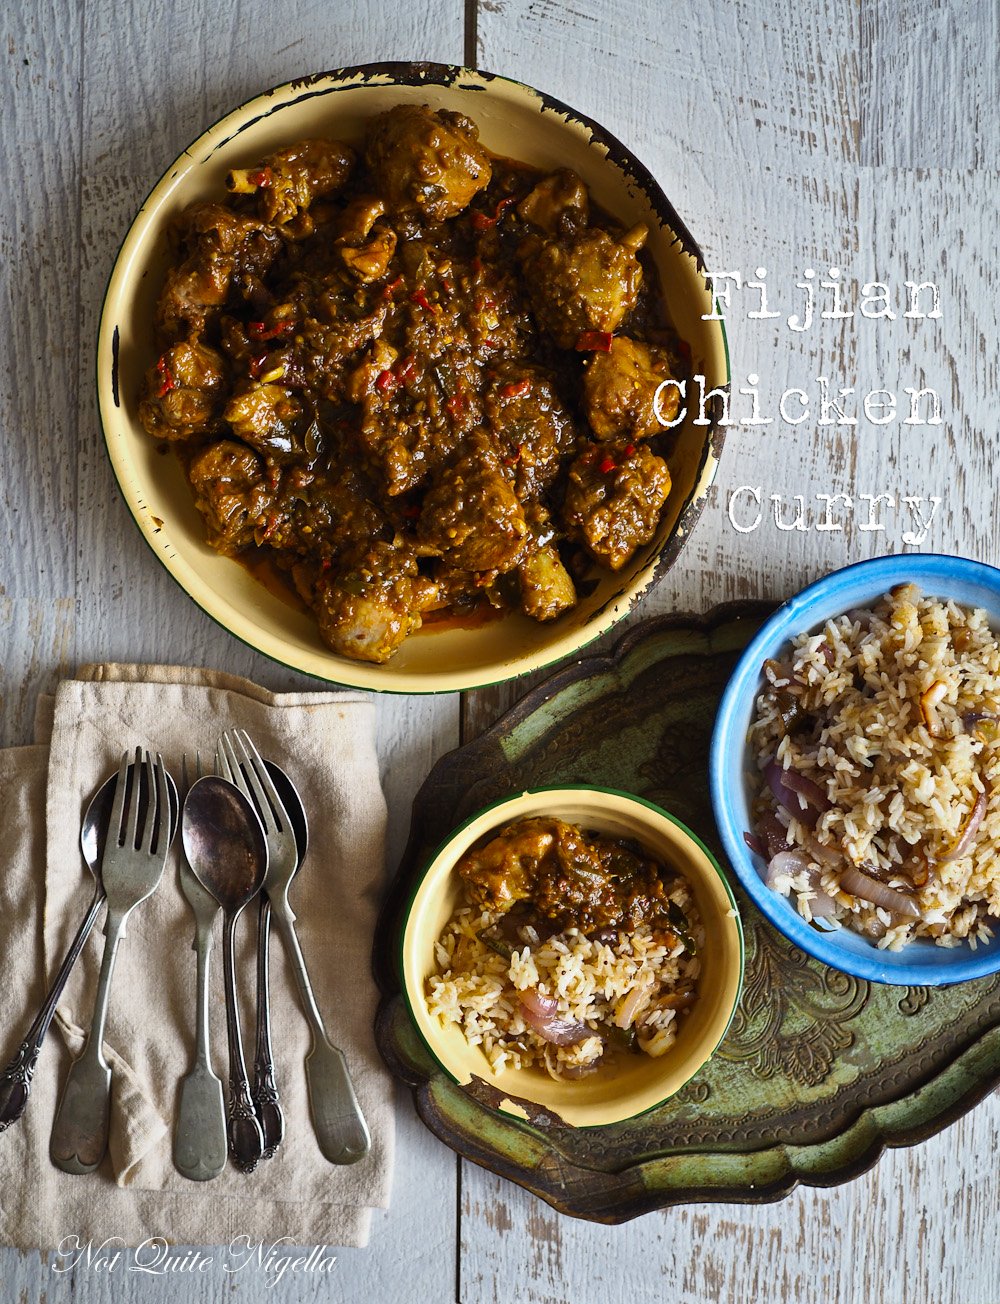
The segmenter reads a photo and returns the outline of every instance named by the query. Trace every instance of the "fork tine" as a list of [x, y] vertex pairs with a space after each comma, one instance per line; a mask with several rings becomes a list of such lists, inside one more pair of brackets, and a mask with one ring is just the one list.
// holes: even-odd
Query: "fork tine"
[[128, 780], [129, 753], [126, 749], [122, 756], [109, 820], [107, 841], [120, 844], [126, 801], [126, 793]]
[[182, 790], [185, 797], [191, 785], [190, 784], [187, 757], [187, 753], [182, 753], [181, 776]]
[[157, 751], [155, 769], [157, 784], [158, 815], [156, 824], [155, 843], [156, 848], [160, 849], [169, 846], [171, 822], [170, 795], [167, 774], [161, 754]]
[[235, 753], [230, 754], [232, 750], [228, 736], [225, 732], [220, 738], [216, 753], [216, 767], [220, 775], [240, 788], [246, 795], [243, 777], [236, 760]]
[[[139, 818], [142, 792], [144, 755], [148, 755], [137, 745], [132, 768], [132, 778], [129, 809], [124, 819], [127, 824], [125, 831], [125, 845], [130, 848], [136, 848], [139, 834]], [[151, 783], [147, 782], [148, 802], [152, 802], [153, 791]]]
[[[145, 813], [141, 825], [137, 826], [136, 835], [131, 844], [141, 851], [148, 852], [152, 850], [152, 843], [157, 824], [157, 814], [159, 806], [157, 776], [150, 752], [146, 749], [143, 756], [143, 775], [145, 779], [147, 799]], [[137, 797], [142, 788], [137, 781], [136, 794], [136, 806], [140, 805]]]
[[250, 771], [250, 781], [260, 802], [269, 807], [274, 823], [280, 831], [287, 831], [289, 823], [287, 814], [264, 763], [253, 741], [245, 730], [237, 729], [233, 731]]

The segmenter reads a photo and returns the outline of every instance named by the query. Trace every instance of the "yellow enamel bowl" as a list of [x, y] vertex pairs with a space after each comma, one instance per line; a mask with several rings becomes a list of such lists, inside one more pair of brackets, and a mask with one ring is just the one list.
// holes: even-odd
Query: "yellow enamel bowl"
[[478, 124], [485, 146], [540, 168], [571, 167], [585, 179], [597, 204], [627, 225], [643, 220], [650, 226], [649, 250], [659, 272], [676, 328], [692, 349], [693, 372], [705, 374], [707, 388], [729, 385], [728, 360], [722, 322], [701, 320], [713, 311], [698, 247], [651, 175], [617, 140], [598, 125], [535, 90], [486, 73], [428, 64], [381, 64], [317, 75], [276, 88], [230, 113], [185, 150], [153, 189], [125, 238], [109, 282], [100, 327], [97, 362], [99, 407], [108, 450], [122, 493], [145, 538], [168, 571], [203, 610], [240, 639], [280, 663], [323, 679], [372, 690], [423, 692], [464, 690], [511, 678], [567, 657], [609, 628], [677, 557], [701, 510], [716, 469], [723, 433], [714, 407], [709, 425], [696, 425], [697, 402], [681, 429], [670, 463], [674, 484], [656, 538], [618, 574], [608, 574], [566, 617], [545, 626], [516, 614], [473, 628], [429, 629], [410, 637], [388, 665], [379, 666], [342, 658], [323, 645], [314, 619], [254, 579], [244, 567], [205, 546], [202, 523], [178, 462], [144, 432], [137, 415], [143, 374], [155, 359], [152, 322], [169, 259], [166, 232], [172, 220], [191, 202], [225, 195], [225, 174], [299, 138], [324, 135], [360, 142], [368, 120], [399, 102], [418, 103], [465, 113]]
[[[715, 860], [695, 835], [667, 812], [637, 797], [612, 790], [583, 787], [537, 789], [505, 800], [480, 811], [451, 835], [434, 856], [421, 877], [404, 922], [400, 954], [403, 989], [413, 1020], [429, 1051], [445, 1073], [462, 1086], [476, 1076], [501, 1093], [500, 1111], [525, 1118], [524, 1100], [542, 1106], [573, 1126], [596, 1127], [620, 1122], [656, 1108], [685, 1085], [712, 1055], [728, 1028], [740, 994], [744, 963], [743, 936], [734, 898]], [[495, 1073], [481, 1048], [469, 1044], [457, 1024], [446, 1024], [430, 1012], [426, 998], [427, 979], [437, 971], [434, 944], [465, 897], [455, 866], [465, 852], [514, 820], [550, 815], [600, 833], [637, 840], [651, 855], [683, 874], [693, 892], [705, 931], [697, 1000], [683, 1023], [674, 1045], [661, 1058], [630, 1054], [580, 1080], [556, 1081], [540, 1068], [506, 1069]]]

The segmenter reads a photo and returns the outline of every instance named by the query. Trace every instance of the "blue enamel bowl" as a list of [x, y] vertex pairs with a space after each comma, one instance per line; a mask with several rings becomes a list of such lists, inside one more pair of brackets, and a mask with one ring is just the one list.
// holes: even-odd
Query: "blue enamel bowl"
[[803, 951], [836, 969], [869, 981], [903, 985], [944, 985], [986, 976], [1000, 970], [1000, 932], [986, 945], [945, 948], [920, 938], [896, 953], [884, 950], [846, 927], [830, 932], [806, 922], [788, 899], [767, 887], [762, 879], [763, 861], [749, 850], [742, 835], [752, 827], [750, 813], [755, 768], [746, 740], [763, 680], [762, 665], [767, 658], [776, 658], [795, 635], [819, 629], [827, 620], [855, 608], [870, 606], [897, 584], [913, 582], [924, 594], [987, 610], [991, 626], [1000, 630], [1000, 569], [957, 557], [934, 554], [903, 554], [864, 561], [829, 574], [784, 603], [762, 627], [740, 659], [722, 697], [713, 734], [710, 758], [710, 786], [716, 821], [729, 862], [750, 898], [771, 924]]

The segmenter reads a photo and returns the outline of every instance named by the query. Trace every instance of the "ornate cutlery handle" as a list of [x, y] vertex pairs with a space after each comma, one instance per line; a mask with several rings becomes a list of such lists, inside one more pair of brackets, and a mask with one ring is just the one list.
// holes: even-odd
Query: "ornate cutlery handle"
[[269, 951], [271, 908], [266, 894], [262, 894], [259, 915], [257, 963], [257, 1011], [256, 1046], [252, 1097], [264, 1139], [263, 1160], [273, 1157], [284, 1136], [285, 1121], [275, 1081], [271, 1039], [269, 989]]
[[115, 912], [108, 908], [105, 944], [92, 1024], [83, 1052], [71, 1067], [53, 1125], [50, 1142], [50, 1156], [54, 1164], [65, 1172], [79, 1174], [91, 1172], [99, 1166], [107, 1150], [112, 1072], [103, 1055], [103, 1041], [108, 1009], [110, 986], [115, 960], [128, 912]]
[[82, 921], [43, 1004], [14, 1057], [0, 1075], [0, 1133], [19, 1119], [27, 1106], [32, 1079], [41, 1048], [69, 976], [92, 930], [105, 899], [103, 889], [98, 885], [86, 915]]
[[223, 936], [223, 959], [230, 1069], [229, 1132], [230, 1149], [236, 1164], [243, 1171], [252, 1172], [261, 1158], [264, 1146], [263, 1135], [254, 1109], [244, 1060], [235, 980], [234, 947], [236, 915], [227, 916]]
[[313, 1045], [305, 1061], [312, 1118], [321, 1153], [333, 1164], [352, 1164], [364, 1158], [370, 1150], [370, 1134], [358, 1102], [343, 1053], [331, 1044], [318, 1009], [294, 926], [294, 917], [286, 899], [280, 897], [272, 903], [275, 917], [289, 954], [303, 1006], [313, 1033]]

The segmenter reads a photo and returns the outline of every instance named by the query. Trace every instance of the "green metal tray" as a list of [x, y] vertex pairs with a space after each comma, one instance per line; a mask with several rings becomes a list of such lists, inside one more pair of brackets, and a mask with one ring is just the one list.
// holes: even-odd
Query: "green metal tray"
[[597, 1130], [576, 1130], [540, 1115], [528, 1124], [495, 1112], [486, 1083], [460, 1088], [443, 1074], [426, 1051], [405, 1009], [396, 964], [401, 910], [428, 855], [465, 816], [498, 798], [533, 786], [585, 782], [631, 791], [667, 808], [705, 840], [726, 868], [713, 821], [706, 776], [709, 745], [717, 703], [738, 656], [772, 607], [745, 603], [717, 608], [704, 617], [674, 616], [649, 620], [627, 633], [610, 654], [574, 662], [526, 695], [490, 731], [439, 760], [415, 799], [409, 842], [382, 912], [375, 938], [374, 966], [383, 995], [376, 1026], [378, 1047], [393, 1073], [412, 1088], [418, 1113], [430, 1129], [453, 1150], [530, 1190], [564, 1213], [603, 1222], [620, 1222], [655, 1208], [701, 1201], [761, 1202], [778, 1199], [800, 1182], [829, 1187], [870, 1168], [886, 1146], [910, 1145], [940, 1131], [983, 1097], [1000, 1079], [1000, 976], [940, 989], [881, 986], [846, 976], [805, 956], [766, 923], [731, 878], [743, 917], [747, 946], [746, 985], [732, 1025], [717, 1053], [684, 1089], [658, 1109], [635, 1120]]

